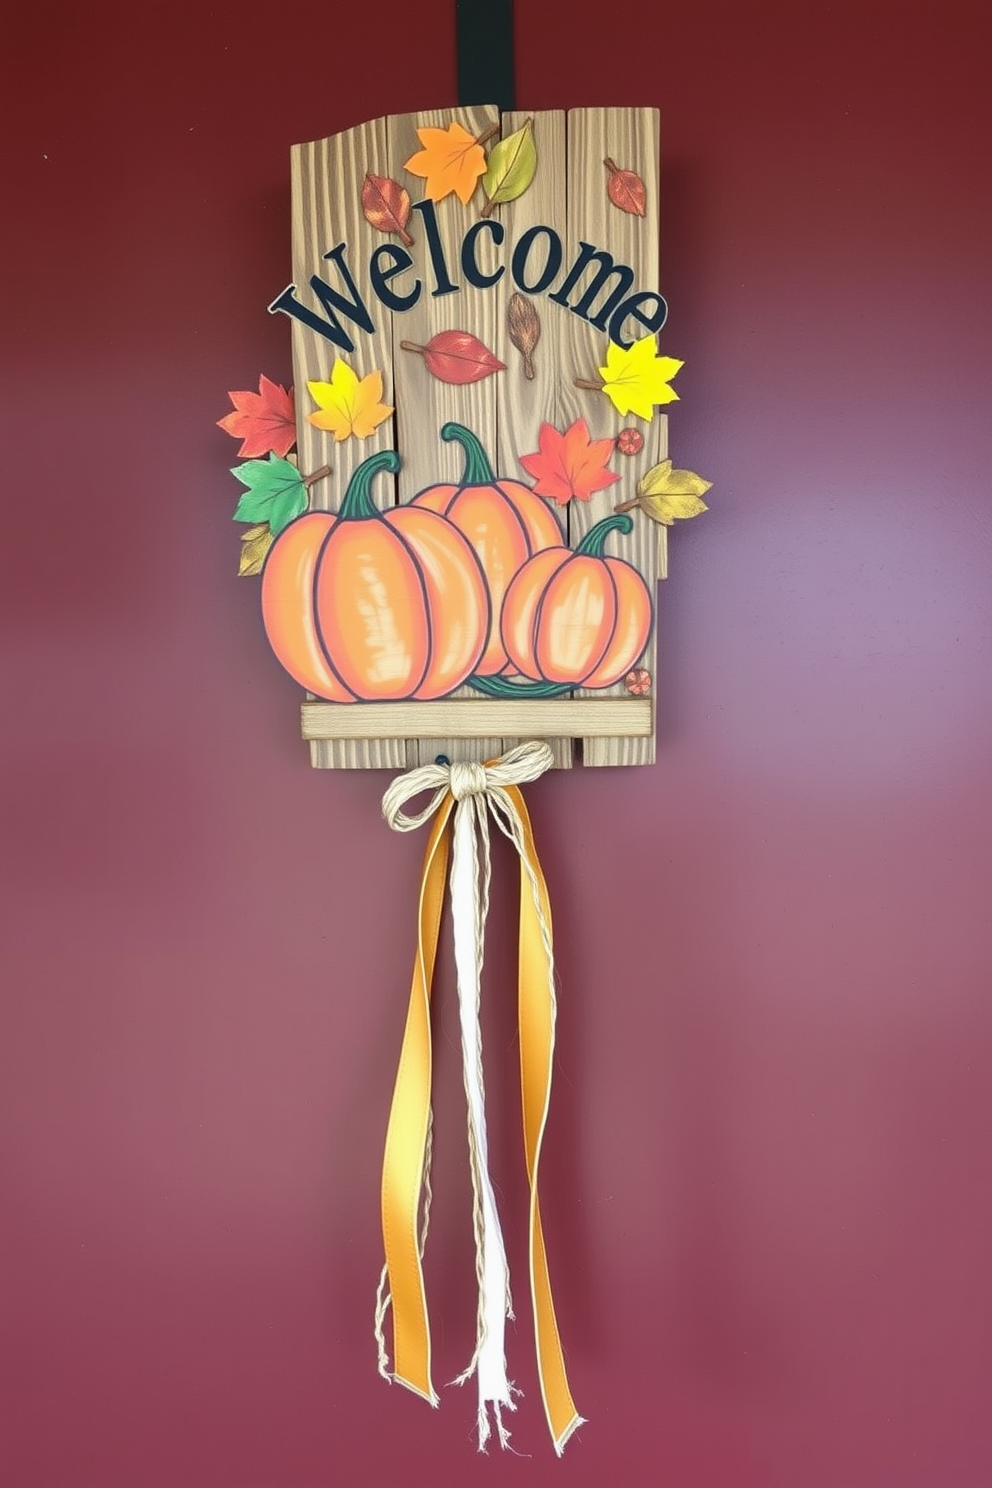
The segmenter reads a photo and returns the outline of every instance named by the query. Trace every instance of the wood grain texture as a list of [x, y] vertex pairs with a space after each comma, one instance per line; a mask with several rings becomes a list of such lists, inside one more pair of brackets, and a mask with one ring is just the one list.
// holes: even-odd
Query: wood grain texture
[[348, 705], [313, 702], [304, 703], [301, 714], [303, 738], [313, 741], [364, 739], [375, 735], [379, 740], [426, 735], [479, 743], [479, 729], [491, 731], [505, 722], [520, 736], [551, 738], [564, 730], [575, 736], [600, 736], [643, 737], [652, 731], [652, 711], [650, 699], [586, 697], [523, 701], [445, 699], [437, 702], [368, 703]]
[[[436, 204], [437, 223], [451, 281], [459, 285], [457, 292], [437, 295], [423, 220], [415, 212], [409, 225], [416, 245], [410, 250], [425, 288], [416, 307], [393, 318], [392, 340], [397, 412], [397, 447], [404, 463], [399, 476], [399, 499], [406, 502], [427, 486], [461, 479], [464, 459], [461, 447], [440, 440], [440, 428], [450, 420], [471, 428], [494, 458], [497, 438], [497, 374], [467, 386], [442, 382], [431, 374], [421, 356], [400, 349], [401, 340], [424, 344], [443, 330], [468, 330], [504, 361], [497, 347], [497, 310], [493, 290], [481, 290], [465, 282], [459, 261], [464, 233], [478, 219], [484, 201], [480, 188], [466, 207], [455, 194]], [[415, 201], [423, 196], [423, 181], [404, 172], [404, 162], [422, 147], [416, 129], [426, 127], [446, 127], [455, 120], [477, 138], [501, 121], [495, 106], [477, 106], [470, 108], [424, 112], [392, 117], [387, 121], [391, 173], [408, 186]], [[439, 754], [461, 760], [490, 758], [501, 752], [501, 739], [496, 736], [472, 742], [442, 738], [412, 738], [408, 752], [411, 763], [429, 763]], [[466, 687], [460, 694], [468, 702], [479, 702], [479, 695]]]
[[[637, 288], [657, 291], [659, 283], [659, 117], [656, 110], [636, 108], [571, 109], [567, 121], [568, 202], [567, 244], [590, 243], [611, 253], [616, 261], [633, 266]], [[598, 368], [604, 364], [609, 337], [579, 317], [569, 313], [562, 365], [562, 399], [566, 424], [584, 417], [593, 437], [615, 437], [623, 426], [636, 426], [646, 438], [643, 451], [635, 459], [616, 454], [612, 464], [622, 481], [582, 502], [570, 502], [570, 540], [573, 546], [589, 528], [611, 512], [617, 503], [634, 497], [638, 476], [667, 455], [667, 419], [656, 413], [650, 424], [633, 417], [621, 418], [603, 393], [576, 389], [574, 379], [598, 380]], [[643, 575], [656, 606], [658, 542], [656, 527], [641, 512], [634, 512], [634, 530], [629, 538], [610, 536], [606, 550], [633, 563]], [[654, 734], [649, 738], [632, 740], [583, 739], [582, 756], [585, 765], [643, 764], [654, 762]], [[645, 217], [619, 210], [609, 199], [606, 157], [642, 176], [648, 194]], [[654, 629], [641, 664], [656, 678], [656, 638]], [[624, 695], [623, 684], [618, 684], [609, 695]]]
[[[371, 288], [368, 269], [369, 247], [377, 236], [363, 218], [361, 188], [367, 171], [382, 175], [390, 174], [386, 119], [377, 119], [324, 140], [294, 146], [291, 152], [292, 192], [293, 280], [299, 300], [319, 313], [320, 307], [310, 288], [310, 278], [317, 274], [342, 293], [346, 292], [336, 266], [322, 256], [342, 242], [348, 245], [345, 260], [375, 324], [377, 333], [372, 337], [343, 317], [341, 322], [354, 341], [354, 352], [348, 353], [292, 318], [299, 463], [304, 473], [330, 464], [334, 476], [314, 487], [313, 506], [336, 511], [353, 470], [373, 452], [396, 447], [395, 418], [386, 421], [368, 437], [337, 441], [332, 434], [315, 428], [306, 416], [316, 408], [307, 388], [308, 380], [327, 380], [336, 357], [344, 360], [361, 378], [377, 369], [384, 373], [385, 402], [394, 403], [388, 355], [390, 344], [389, 313], [380, 305]], [[373, 494], [381, 507], [396, 500], [391, 479], [379, 477]]]
[[[519, 455], [537, 451], [540, 426], [544, 420], [559, 428], [561, 362], [566, 314], [556, 305], [548, 305], [543, 295], [526, 296], [540, 324], [540, 337], [532, 357], [533, 380], [526, 377], [523, 356], [510, 340], [507, 317], [511, 298], [517, 292], [509, 269], [513, 247], [530, 228], [545, 225], [555, 229], [565, 242], [567, 227], [566, 176], [566, 116], [562, 110], [533, 113], [513, 112], [503, 114], [503, 135], [509, 135], [532, 119], [538, 167], [533, 183], [519, 198], [496, 208], [496, 217], [506, 227], [505, 254], [506, 271], [495, 290], [502, 360], [507, 362], [507, 372], [496, 379], [498, 426], [497, 473], [530, 484], [530, 478], [519, 463]], [[574, 740], [565, 737], [548, 741], [554, 751], [556, 768], [571, 768], [574, 762]], [[522, 741], [518, 738], [503, 737], [503, 751]], [[567, 512], [557, 513], [562, 520], [567, 533]]]
[[[374, 337], [354, 327], [354, 353], [346, 353], [295, 319], [291, 320], [297, 413], [297, 441], [300, 469], [306, 473], [330, 464], [333, 475], [314, 486], [311, 500], [315, 508], [337, 510], [353, 470], [371, 453], [395, 447], [395, 418], [386, 421], [366, 439], [335, 440], [332, 434], [316, 429], [306, 417], [316, 407], [306, 387], [310, 380], [327, 380], [335, 359], [340, 355], [360, 377], [378, 369], [384, 373], [384, 401], [392, 403], [389, 317], [372, 293], [368, 270], [368, 244], [373, 234], [362, 213], [361, 191], [367, 170], [380, 175], [390, 175], [386, 119], [376, 119], [327, 139], [294, 146], [291, 151], [293, 280], [299, 300], [319, 310], [309, 284], [315, 273], [344, 293], [336, 266], [322, 256], [343, 242], [349, 246], [345, 260], [377, 327]], [[311, 764], [316, 768], [406, 768], [408, 751], [402, 740], [369, 741], [365, 745], [327, 741], [311, 748]], [[396, 481], [380, 475], [373, 488], [373, 497], [382, 508], [396, 502]], [[342, 321], [351, 334], [351, 322]]]

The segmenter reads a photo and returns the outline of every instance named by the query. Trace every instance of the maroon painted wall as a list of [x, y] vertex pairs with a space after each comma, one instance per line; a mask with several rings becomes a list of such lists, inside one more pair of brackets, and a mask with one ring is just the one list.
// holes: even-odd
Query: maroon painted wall
[[[538, 1404], [524, 1284], [524, 1213], [510, 989], [511, 888], [495, 893], [488, 1020], [495, 1154], [519, 1299], [510, 1370], [526, 1393], [513, 1440], [525, 1457], [475, 1456], [471, 1394], [446, 1389], [439, 1414], [376, 1378], [370, 1316], [379, 1261], [378, 1164], [407, 988], [420, 841], [390, 835], [377, 816], [384, 775], [313, 774], [297, 736], [297, 692], [265, 650], [255, 583], [235, 578], [233, 443], [215, 427], [230, 388], [291, 375], [287, 323], [263, 312], [288, 279], [288, 146], [386, 112], [454, 102], [453, 5], [71, 4], [25, 5], [5, 21], [2, 616], [3, 1361], [3, 1488], [365, 1488], [492, 1484], [701, 1488], [976, 1488], [990, 1483], [991, 868], [989, 7], [960, 0], [714, 1], [631, 8], [534, 0], [518, 6], [519, 101], [534, 108], [631, 101], [663, 109], [665, 349], [687, 360], [670, 423], [673, 453], [713, 481], [711, 514], [676, 532], [662, 604], [661, 752], [656, 768], [548, 777], [530, 792], [560, 933], [561, 1047], [547, 1150], [546, 1223], [573, 1386], [589, 1424], [555, 1464]], [[470, 1353], [473, 1279], [451, 976], [441, 986], [437, 1195], [428, 1266], [440, 1381], [454, 1376]]]

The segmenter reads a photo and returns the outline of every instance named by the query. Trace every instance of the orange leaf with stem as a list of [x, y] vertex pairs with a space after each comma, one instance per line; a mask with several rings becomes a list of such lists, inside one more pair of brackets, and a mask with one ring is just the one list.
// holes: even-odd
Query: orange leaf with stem
[[646, 188], [643, 180], [635, 171], [619, 167], [612, 158], [608, 157], [603, 162], [610, 174], [607, 186], [608, 195], [612, 203], [621, 210], [632, 215], [646, 216]]
[[539, 435], [539, 452], [519, 457], [520, 462], [531, 476], [536, 477], [534, 488], [536, 493], [564, 505], [573, 497], [587, 501], [595, 491], [606, 488], [618, 481], [620, 476], [605, 468], [615, 448], [615, 440], [611, 438], [592, 440], [585, 419], [579, 419], [563, 434], [546, 422], [542, 423]]
[[437, 203], [454, 192], [465, 205], [471, 200], [480, 177], [485, 174], [487, 167], [486, 157], [480, 141], [459, 123], [454, 120], [446, 129], [427, 127], [416, 129], [423, 148], [405, 161], [405, 169], [411, 173], [426, 178], [425, 194]]

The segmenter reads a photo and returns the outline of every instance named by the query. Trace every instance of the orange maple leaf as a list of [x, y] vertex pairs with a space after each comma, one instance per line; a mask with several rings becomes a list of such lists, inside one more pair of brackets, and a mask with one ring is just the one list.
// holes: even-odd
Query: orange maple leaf
[[288, 390], [262, 375], [259, 380], [259, 392], [243, 391], [232, 391], [228, 393], [235, 410], [216, 422], [232, 436], [243, 440], [238, 453], [244, 458], [256, 458], [273, 451], [284, 458], [296, 442], [295, 412], [293, 390]]
[[425, 193], [430, 199], [437, 202], [454, 192], [465, 205], [470, 201], [479, 179], [487, 170], [486, 154], [475, 136], [454, 120], [446, 129], [427, 127], [416, 129], [423, 148], [405, 161], [405, 170], [426, 178]]
[[619, 475], [605, 468], [615, 448], [615, 441], [609, 437], [592, 441], [585, 419], [579, 419], [563, 434], [546, 422], [542, 423], [539, 434], [540, 452], [520, 456], [520, 462], [530, 475], [537, 478], [534, 487], [536, 493], [564, 504], [574, 497], [587, 501], [595, 490], [605, 489], [619, 480]]

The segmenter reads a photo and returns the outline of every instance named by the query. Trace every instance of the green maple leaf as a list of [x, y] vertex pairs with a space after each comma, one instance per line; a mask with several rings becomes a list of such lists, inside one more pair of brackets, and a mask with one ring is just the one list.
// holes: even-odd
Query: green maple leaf
[[277, 535], [296, 517], [304, 512], [308, 505], [307, 489], [295, 465], [271, 452], [267, 460], [253, 459], [232, 468], [232, 472], [248, 489], [241, 495], [233, 520], [254, 524], [267, 522], [273, 535]]

